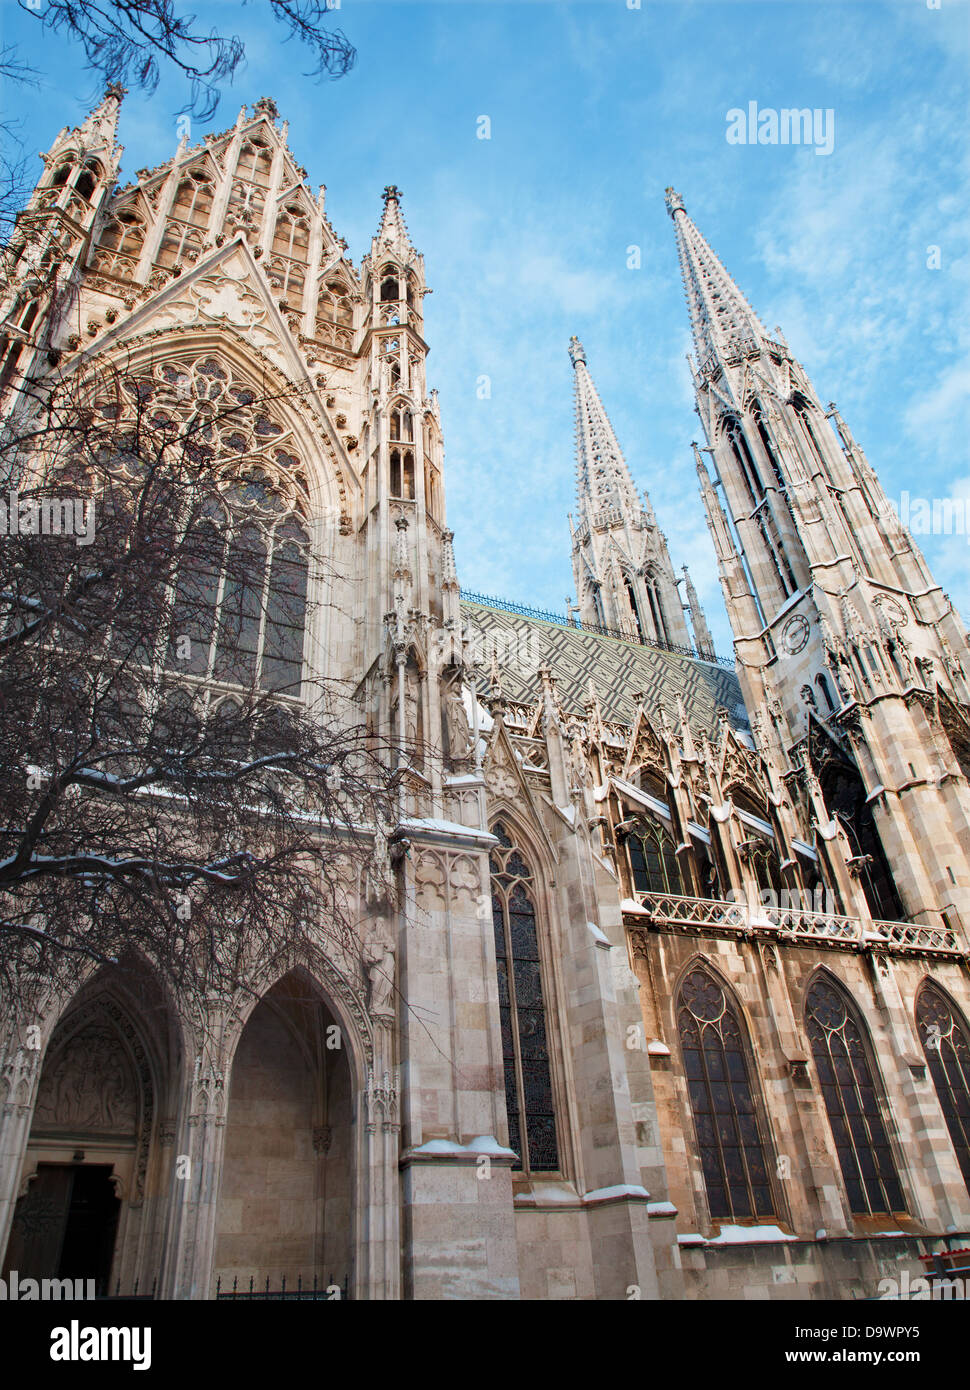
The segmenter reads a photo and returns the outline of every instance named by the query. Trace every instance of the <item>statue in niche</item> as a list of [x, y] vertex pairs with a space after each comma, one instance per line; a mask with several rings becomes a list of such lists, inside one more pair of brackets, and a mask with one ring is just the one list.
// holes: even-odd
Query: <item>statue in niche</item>
[[368, 903], [385, 903], [391, 894], [392, 874], [389, 843], [385, 824], [379, 819], [375, 827], [373, 848], [365, 872], [365, 898]]
[[471, 735], [459, 680], [455, 680], [446, 690], [444, 707], [449, 756], [452, 761], [458, 761], [469, 756], [471, 745]]
[[376, 1018], [393, 1018], [394, 1010], [391, 1000], [395, 975], [395, 943], [392, 932], [383, 916], [378, 916], [368, 928], [363, 939], [361, 953], [362, 963], [369, 982], [369, 994], [368, 1005], [370, 1014]]

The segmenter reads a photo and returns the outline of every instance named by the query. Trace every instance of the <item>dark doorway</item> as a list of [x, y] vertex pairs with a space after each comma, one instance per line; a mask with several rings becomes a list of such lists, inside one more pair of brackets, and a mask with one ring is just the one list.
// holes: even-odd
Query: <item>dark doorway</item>
[[74, 1165], [40, 1164], [27, 1192], [17, 1203], [3, 1274], [15, 1269], [23, 1278], [94, 1279], [98, 1296], [106, 1292], [111, 1269], [120, 1204], [111, 1182], [112, 1165]]

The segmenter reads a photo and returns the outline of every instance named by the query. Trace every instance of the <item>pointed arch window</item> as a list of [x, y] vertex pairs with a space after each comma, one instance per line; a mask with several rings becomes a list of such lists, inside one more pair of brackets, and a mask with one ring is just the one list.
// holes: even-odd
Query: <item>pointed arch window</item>
[[270, 152], [265, 142], [253, 138], [242, 147], [237, 165], [237, 177], [266, 189], [269, 185], [272, 161]]
[[726, 433], [746, 487], [751, 505], [755, 506], [764, 496], [764, 490], [758, 471], [751, 454], [743, 428], [737, 418], [731, 417], [726, 422]]
[[810, 987], [806, 1002], [806, 1023], [819, 1080], [852, 1213], [863, 1216], [904, 1212], [905, 1206], [896, 1166], [882, 1114], [882, 1100], [875, 1081], [861, 1027], [841, 990], [827, 980], [818, 977]]
[[414, 486], [415, 482], [414, 461], [413, 453], [409, 450], [401, 451], [395, 448], [390, 455], [390, 492], [392, 497], [410, 500], [414, 500], [415, 495]]
[[683, 895], [683, 884], [673, 838], [660, 824], [644, 822], [628, 837], [628, 852], [635, 891], [639, 893], [651, 893]]
[[624, 575], [624, 582], [632, 614], [639, 637], [643, 639], [644, 635], [638, 606], [634, 589], [629, 575]]
[[100, 272], [122, 278], [130, 277], [140, 254], [145, 232], [144, 222], [132, 211], [121, 211], [107, 226], [100, 241], [97, 265]]
[[970, 1035], [966, 1024], [944, 993], [931, 982], [925, 982], [919, 993], [916, 1006], [917, 1027], [930, 1072], [964, 1180], [970, 1190]]
[[533, 874], [500, 821], [492, 829], [500, 844], [491, 852], [492, 903], [510, 1147], [520, 1156], [513, 1168], [528, 1172], [555, 1171], [559, 1169], [559, 1150], [548, 1043], [546, 1012], [538, 938]]
[[753, 1220], [777, 1215], [770, 1177], [768, 1153], [756, 1110], [743, 1028], [737, 1009], [721, 985], [708, 970], [699, 967], [688, 972], [678, 993], [678, 1026], [688, 1091], [711, 1218], [717, 1220]]
[[200, 170], [192, 170], [179, 185], [159, 251], [158, 263], [165, 267], [172, 267], [184, 259], [195, 261], [200, 254], [214, 195], [212, 182], [208, 174]]
[[400, 287], [397, 269], [392, 264], [383, 268], [380, 291], [380, 298], [382, 302], [397, 302], [400, 298]]

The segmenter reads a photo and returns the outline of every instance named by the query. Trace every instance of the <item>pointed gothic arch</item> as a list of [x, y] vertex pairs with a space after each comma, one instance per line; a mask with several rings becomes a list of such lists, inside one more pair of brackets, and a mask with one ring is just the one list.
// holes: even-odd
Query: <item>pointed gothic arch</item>
[[551, 1001], [555, 996], [549, 987], [548, 970], [544, 970], [540, 920], [540, 897], [535, 872], [509, 832], [510, 817], [496, 819], [491, 828], [499, 843], [490, 853], [493, 925], [498, 979], [503, 1062], [510, 1147], [519, 1155], [513, 1168], [526, 1174], [561, 1170], [562, 1139], [558, 1119], [550, 1041]]
[[938, 982], [928, 976], [921, 984], [916, 994], [915, 1015], [917, 1029], [939, 1102], [964, 1181], [970, 1191], [970, 1026], [961, 1010]]
[[360, 1218], [361, 1113], [360, 1072], [347, 1032], [326, 991], [309, 969], [298, 967], [287, 971], [252, 1004], [234, 1035], [226, 1117], [226, 1136], [218, 1203], [213, 1277], [229, 1288], [236, 1279], [242, 1288], [270, 1279], [277, 1288], [282, 1276], [291, 1288], [300, 1277], [305, 1285], [351, 1285], [355, 1282]]
[[676, 1027], [680, 1045], [688, 1100], [711, 1220], [740, 1222], [762, 1220], [780, 1215], [772, 1177], [773, 1151], [747, 1024], [735, 992], [707, 958], [697, 955], [684, 967], [673, 996]]
[[906, 1212], [905, 1200], [886, 1120], [888, 1109], [867, 1026], [844, 984], [823, 967], [814, 972], [805, 991], [805, 1019], [816, 1070], [852, 1215], [864, 1217]]
[[99, 1293], [140, 1278], [148, 1288], [159, 1274], [158, 1215], [168, 1194], [172, 1153], [165, 1145], [177, 1111], [187, 1038], [164, 982], [149, 961], [132, 952], [117, 965], [93, 970], [60, 1012], [43, 1055], [23, 1161], [19, 1198], [4, 1258], [4, 1272], [16, 1267], [22, 1278], [93, 1278]]

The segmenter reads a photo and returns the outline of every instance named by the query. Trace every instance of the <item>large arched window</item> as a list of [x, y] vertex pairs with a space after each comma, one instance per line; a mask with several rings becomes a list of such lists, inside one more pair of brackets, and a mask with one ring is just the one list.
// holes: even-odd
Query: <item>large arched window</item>
[[679, 863], [676, 855], [673, 837], [659, 824], [642, 821], [628, 839], [628, 850], [635, 891], [646, 893], [666, 893], [680, 895], [684, 892]]
[[537, 917], [531, 871], [512, 842], [501, 821], [492, 828], [500, 844], [491, 853], [492, 900], [510, 1145], [520, 1157], [514, 1167], [525, 1172], [554, 1171], [560, 1168], [537, 928]]
[[819, 1080], [852, 1212], [864, 1216], [905, 1211], [904, 1201], [893, 1154], [882, 1116], [881, 1098], [874, 1079], [860, 1026], [842, 992], [826, 979], [817, 978], [810, 987], [806, 1003], [806, 1023]]
[[748, 1220], [776, 1216], [766, 1146], [759, 1127], [740, 1017], [721, 984], [704, 968], [698, 967], [687, 973], [678, 994], [678, 1027], [690, 1102], [711, 1217], [716, 1220]]
[[970, 1042], [966, 1025], [949, 1000], [932, 982], [926, 982], [917, 997], [916, 1018], [920, 1038], [963, 1177], [970, 1189]]
[[226, 491], [214, 505], [213, 544], [201, 548], [213, 561], [202, 569], [196, 563], [179, 577], [173, 626], [173, 649], [181, 638], [189, 637], [189, 660], [173, 655], [169, 665], [227, 683], [279, 691], [295, 696], [300, 695], [307, 596], [307, 535], [300, 520], [291, 513], [280, 515], [281, 505], [267, 482], [255, 479]]
[[[116, 394], [95, 403], [97, 427], [107, 422], [115, 439], [123, 438], [126, 422], [135, 419], [134, 401], [140, 405], [145, 435], [156, 446], [171, 448], [176, 490], [171, 507], [164, 498], [165, 543], [177, 547], [171, 614], [167, 630], [157, 634], [159, 654], [169, 671], [300, 698], [308, 595], [309, 553], [306, 482], [290, 428], [268, 414], [270, 407], [215, 354], [195, 360], [157, 362], [151, 375], [124, 381]], [[142, 458], [118, 451], [118, 478], [136, 483], [144, 471]], [[119, 641], [132, 639], [123, 619], [114, 629]], [[197, 468], [205, 471], [199, 492], [193, 479]]]

